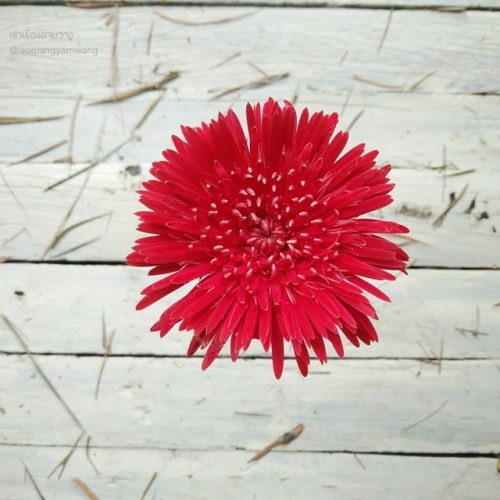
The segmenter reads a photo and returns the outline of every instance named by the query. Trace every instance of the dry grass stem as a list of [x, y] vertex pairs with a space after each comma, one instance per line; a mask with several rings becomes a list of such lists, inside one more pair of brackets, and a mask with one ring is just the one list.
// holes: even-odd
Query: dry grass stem
[[346, 128], [347, 133], [348, 132], [353, 128], [356, 123], [361, 117], [363, 114], [365, 110], [363, 109], [357, 113]]
[[25, 472], [25, 476], [27, 476], [35, 489], [36, 492], [41, 500], [45, 500], [45, 498], [37, 484], [29, 469], [23, 461], [21, 461], [23, 464]]
[[74, 132], [76, 123], [76, 119], [78, 111], [82, 97], [83, 96], [79, 95], [75, 104], [75, 106], [71, 117], [69, 137], [68, 146], [68, 153], [69, 163], [73, 164], [73, 150]]
[[86, 442], [85, 451], [86, 457], [89, 462], [96, 473], [98, 475], [100, 475], [100, 473], [93, 461], [90, 455], [90, 448], [91, 436], [88, 436]]
[[52, 255], [52, 259], [57, 259], [68, 254], [85, 247], [90, 245], [98, 241], [99, 241], [100, 237], [96, 237], [79, 244], [61, 252]]
[[406, 89], [407, 92], [411, 92], [414, 90], [425, 81], [437, 72], [434, 70], [420, 78], [416, 81], [410, 86]]
[[364, 83], [378, 87], [383, 88], [399, 90], [403, 90], [403, 87], [396, 85], [392, 85], [374, 81], [358, 75], [353, 75], [353, 79], [358, 81]]
[[10, 166], [28, 162], [63, 145], [68, 141], [65, 139], [32, 154], [22, 159], [8, 164]]
[[143, 115], [137, 124], [135, 125], [134, 130], [140, 129], [139, 128], [143, 125], [150, 115], [155, 109], [163, 97], [166, 91], [167, 90], [163, 90], [157, 98], [152, 102]]
[[158, 474], [155, 470], [147, 485], [140, 498], [140, 500], [144, 500], [149, 490], [156, 479]]
[[119, 27], [119, 7], [115, 6], [112, 19], [113, 25], [113, 38], [111, 56], [111, 81], [113, 92], [116, 101], [116, 87], [118, 71], [117, 50], [117, 43]]
[[103, 313], [102, 320], [102, 343], [104, 351], [103, 357], [98, 376], [96, 384], [95, 395], [95, 400], [99, 399], [98, 398], [100, 386], [104, 370], [108, 356], [111, 354], [111, 350], [113, 339], [115, 334], [115, 330], [111, 334], [109, 340], [107, 339], [105, 317]]
[[351, 88], [347, 94], [343, 104], [340, 112], [339, 115], [342, 116], [346, 109], [352, 93], [353, 91], [353, 87], [351, 87]]
[[220, 92], [211, 98], [214, 100], [227, 95], [241, 90], [252, 89], [261, 87], [269, 85], [273, 83], [281, 80], [289, 76], [289, 72], [265, 76], [261, 78], [245, 84], [226, 89]]
[[3, 172], [0, 169], [0, 173], [4, 181], [4, 183], [11, 195], [14, 199], [18, 205], [25, 214], [25, 215], [29, 215], [28, 214], [24, 206], [19, 199], [7, 180], [7, 179]]
[[49, 191], [70, 180], [92, 169], [99, 164], [105, 161], [110, 157], [117, 152], [127, 144], [135, 137], [132, 134], [131, 136], [114, 148], [106, 153], [105, 155], [98, 159], [93, 161], [87, 166], [72, 174], [48, 186], [44, 191], [45, 192]]
[[390, 9], [387, 20], [379, 45], [377, 49], [378, 54], [381, 50], [387, 36], [390, 26], [392, 19], [393, 13], [393, 9]]
[[161, 90], [165, 84], [179, 77], [181, 73], [178, 71], [171, 71], [156, 82], [143, 84], [131, 89], [126, 90], [122, 92], [117, 92], [110, 96], [90, 102], [89, 105], [103, 104], [107, 103], [118, 102], [128, 99], [149, 91], [157, 90]]
[[210, 68], [213, 69], [214, 69], [219, 67], [223, 65], [240, 56], [241, 54], [241, 52], [236, 52]]
[[24, 227], [21, 229], [11, 237], [3, 241], [3, 245], [7, 245], [9, 243], [13, 241], [19, 236], [24, 233], [28, 234], [29, 237], [32, 241], [33, 239], [33, 238], [26, 227]]
[[440, 406], [424, 417], [413, 423], [403, 429], [405, 431], [410, 429], [424, 422], [433, 416], [441, 410], [448, 402], [448, 400], [445, 400]]
[[78, 202], [79, 201], [88, 182], [90, 175], [90, 170], [89, 170], [85, 179], [76, 196], [68, 209], [63, 217], [59, 226], [56, 230], [53, 236], [45, 250], [40, 260], [43, 261], [51, 249], [52, 250], [56, 246], [61, 237], [64, 232], [64, 228]]
[[452, 210], [455, 205], [457, 205], [464, 195], [468, 187], [467, 183], [462, 189], [458, 196], [457, 196], [451, 201], [450, 202], [447, 207], [436, 219], [433, 223], [432, 226], [437, 227], [441, 226], [449, 212]]
[[196, 20], [184, 19], [174, 17], [161, 13], [157, 11], [154, 11], [155, 14], [162, 18], [174, 23], [183, 25], [194, 26], [210, 25], [217, 24], [221, 24], [248, 17], [256, 13], [257, 11], [248, 12], [235, 16], [231, 17], [227, 17], [209, 20], [200, 21]]
[[83, 431], [83, 425], [59, 393], [38, 364], [31, 352], [21, 333], [15, 325], [10, 320], [6, 315], [0, 313], [0, 316], [9, 329], [13, 332], [19, 342], [33, 364], [36, 370], [52, 392], [62, 405], [75, 424]]
[[292, 441], [299, 437], [303, 431], [305, 426], [303, 424], [299, 424], [290, 431], [285, 433], [273, 442], [266, 446], [248, 461], [249, 463], [254, 461], [258, 461], [266, 455], [273, 449], [278, 446], [288, 444]]
[[88, 485], [81, 479], [77, 477], [73, 477], [72, 480], [82, 489], [84, 493], [88, 496], [89, 500], [99, 500], [98, 496], [94, 493]]
[[7, 262], [13, 257], [7, 256], [0, 256], [0, 264], [2, 264]]
[[56, 115], [58, 116], [40, 117], [0, 117], [0, 125], [10, 125], [15, 124], [32, 123], [48, 121], [57, 120], [65, 117], [67, 115]]
[[155, 17], [152, 17], [150, 28], [147, 39], [147, 43], [146, 52], [148, 56], [150, 54], [152, 38], [153, 34]]
[[78, 444], [82, 437], [83, 437], [84, 433], [83, 428], [82, 430], [76, 441], [74, 443], [69, 451], [66, 455], [54, 468], [47, 477], [49, 478], [55, 473], [58, 468], [60, 468], [60, 472], [59, 473], [58, 478], [61, 478], [63, 473], [73, 454], [76, 450]]
[[444, 175], [447, 177], [454, 177], [472, 173], [476, 171], [476, 169], [474, 168], [470, 168], [472, 169], [463, 170], [456, 172], [448, 173]]

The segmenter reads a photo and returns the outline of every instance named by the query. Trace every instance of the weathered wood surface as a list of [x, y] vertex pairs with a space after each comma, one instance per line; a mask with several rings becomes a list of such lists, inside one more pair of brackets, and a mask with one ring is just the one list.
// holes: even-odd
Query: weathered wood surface
[[[8, 49], [0, 52], [0, 95], [11, 97], [67, 97], [75, 99], [80, 94], [89, 99], [107, 97], [111, 92], [113, 46], [115, 51], [117, 89], [121, 90], [156, 81], [164, 74], [172, 70], [182, 71], [181, 77], [169, 85], [170, 92], [180, 99], [205, 101], [229, 88], [262, 79], [263, 75], [249, 61], [269, 75], [289, 73], [289, 77], [257, 90], [246, 90], [225, 97], [231, 103], [239, 94], [249, 99], [260, 99], [272, 93], [277, 98], [292, 98], [296, 93], [305, 103], [313, 97], [323, 103], [329, 94], [350, 91], [353, 87], [375, 92], [407, 91], [415, 85], [414, 92], [445, 94], [499, 93], [500, 12], [467, 11], [459, 13], [428, 11], [353, 9], [252, 8], [142, 7], [120, 9], [117, 36], [114, 42], [114, 23], [109, 21], [113, 9], [74, 9], [66, 7], [3, 7], [0, 24], [3, 40]], [[27, 55], [20, 52], [27, 49], [92, 49], [87, 55], [74, 53]], [[190, 22], [203, 22], [237, 18], [220, 24], [184, 25], [162, 18], [158, 13]], [[33, 37], [46, 33], [47, 39], [20, 38], [27, 29]], [[40, 57], [45, 64], [33, 64], [33, 59]], [[54, 39], [48, 37], [60, 31], [61, 37]], [[372, 83], [353, 80], [354, 75]], [[12, 46], [17, 54], [10, 53]]]
[[[69, 448], [27, 447], [20, 446], [10, 447], [0, 445], [1, 452], [6, 458], [0, 476], [10, 479], [2, 482], [2, 494], [11, 500], [37, 498], [32, 484], [24, 476], [23, 460], [46, 498], [63, 498], [67, 500], [81, 500], [86, 497], [70, 478], [79, 477], [102, 499], [122, 499], [141, 498], [154, 472], [159, 472], [147, 494], [146, 499], [210, 500], [223, 497], [229, 499], [276, 498], [309, 498], [345, 500], [372, 498], [391, 499], [411, 498], [417, 500], [441, 499], [468, 500], [489, 499], [498, 486], [494, 460], [490, 458], [457, 458], [398, 456], [389, 455], [293, 453], [274, 451], [260, 462], [247, 464], [250, 454], [246, 451], [177, 451], [168, 450], [91, 448], [90, 455], [101, 474], [96, 475], [82, 448], [76, 451], [61, 479], [47, 477], [51, 470], [65, 455]], [[276, 436], [259, 434], [263, 442]], [[305, 432], [314, 432], [306, 428]]]
[[[13, 500], [37, 496], [24, 472], [24, 461], [46, 498], [84, 498], [70, 477], [79, 476], [103, 499], [140, 498], [154, 470], [160, 473], [145, 498], [273, 498], [474, 499], [493, 498], [500, 487], [495, 455], [500, 452], [499, 389], [500, 370], [498, 236], [500, 211], [499, 144], [500, 5], [494, 0], [344, 0], [345, 8], [305, 8], [301, 0], [252, 1], [243, 6], [214, 7], [204, 0], [195, 7], [157, 5], [120, 8], [116, 44], [113, 37], [113, 9], [10, 6], [1, 8], [0, 117], [64, 117], [59, 120], [0, 126], [4, 146], [0, 152], [0, 257], [33, 262], [0, 264], [0, 312], [18, 327], [44, 373], [84, 426], [83, 436], [61, 479], [47, 477], [78, 437], [80, 429], [43, 380], [7, 325], [0, 320], [0, 496]], [[235, 365], [224, 357], [202, 374], [199, 359], [183, 358], [189, 336], [174, 330], [163, 340], [146, 332], [165, 303], [137, 314], [133, 309], [140, 291], [149, 281], [143, 271], [105, 262], [122, 263], [136, 235], [137, 188], [181, 124], [195, 125], [232, 106], [240, 114], [245, 103], [269, 97], [296, 101], [298, 106], [341, 112], [341, 128], [351, 127], [352, 143], [361, 142], [380, 150], [380, 161], [394, 164], [395, 203], [379, 215], [407, 224], [417, 242], [404, 242], [415, 266], [447, 269], [411, 269], [410, 274], [384, 286], [394, 303], [378, 306], [380, 343], [363, 349], [347, 348], [347, 360], [330, 359], [326, 366], [312, 365], [309, 379], [300, 378], [294, 361], [287, 358], [283, 380], [275, 382], [270, 363], [257, 347]], [[146, 92], [122, 102], [89, 106], [91, 100], [112, 95], [113, 46], [115, 45], [117, 93], [157, 81], [172, 69], [180, 71], [140, 129], [134, 129], [161, 91]], [[83, 174], [49, 191], [45, 188], [109, 152], [131, 137], [129, 142], [94, 168], [66, 226], [109, 213], [113, 214], [75, 227], [43, 255], [84, 182]], [[246, 464], [255, 452], [302, 421], [306, 431], [296, 440], [254, 464]], [[9, 47], [96, 48], [96, 54], [9, 54]], [[261, 88], [242, 89], [213, 100], [218, 92], [263, 78], [260, 69], [270, 75], [290, 75]], [[32, 40], [10, 35], [28, 29], [33, 32], [71, 32], [72, 40]], [[114, 331], [111, 353], [105, 364], [97, 402], [95, 396], [98, 374], [103, 365], [102, 322], [104, 316], [108, 340]], [[466, 185], [467, 191], [438, 228], [432, 224]], [[69, 137], [74, 139], [35, 159], [8, 166]], [[218, 24], [184, 24], [160, 18], [156, 11], [182, 22], [200, 23], [247, 15]], [[90, 455], [102, 473], [98, 476], [85, 456], [86, 438], [92, 437]], [[74, 264], [37, 263], [43, 257], [48, 260], [68, 259]], [[71, 129], [72, 116], [79, 94], [82, 98]], [[56, 162], [71, 154], [74, 164]], [[341, 2], [321, 2], [331, 7]]]
[[[219, 6], [223, 5], [232, 6], [236, 3], [254, 6], [278, 6], [317, 7], [339, 7], [372, 8], [376, 9], [393, 7], [394, 8], [433, 9], [460, 12], [463, 8], [499, 10], [498, 0], [246, 0], [242, 1], [228, 0], [175, 0], [167, 2], [172, 5], [178, 5]], [[67, 5], [84, 8], [99, 7], [114, 4], [122, 6], [147, 5], [165, 5], [166, 0], [36, 0], [0, 0], [0, 4], [20, 4]]]
[[[140, 291], [152, 281], [143, 270], [121, 266], [96, 266], [32, 264], [3, 264], [0, 268], [0, 309], [22, 332], [33, 353], [82, 353], [102, 355], [102, 319], [104, 315], [107, 334], [115, 333], [111, 352], [117, 355], [185, 355], [191, 334], [174, 329], [163, 341], [157, 335], [147, 333], [163, 309], [183, 294], [179, 291], [155, 306], [139, 313], [134, 310]], [[497, 332], [500, 321], [500, 307], [494, 307], [500, 299], [500, 271], [415, 270], [393, 282], [384, 284], [383, 289], [392, 299], [392, 304], [377, 304], [380, 318], [378, 322], [380, 343], [359, 349], [346, 345], [346, 357], [401, 358], [430, 358], [461, 359], [465, 358], [500, 359], [500, 337]], [[0, 321], [0, 345], [3, 352], [15, 353], [22, 351], [18, 341], [3, 321]], [[253, 355], [262, 355], [262, 348], [258, 345], [249, 352]]]
[[[417, 361], [393, 360], [342, 360], [315, 367], [307, 379], [303, 379], [292, 359], [286, 363], [284, 376], [278, 385], [273, 378], [270, 360], [242, 360], [234, 365], [229, 359], [219, 359], [204, 373], [200, 373], [200, 359], [180, 360], [173, 358], [129, 357], [108, 359], [103, 373], [97, 402], [94, 396], [101, 362], [100, 357], [63, 356], [40, 356], [37, 363], [79, 420], [96, 447], [143, 447], [155, 449], [206, 450], [242, 448], [257, 452], [264, 436], [269, 441], [302, 422], [309, 430], [288, 445], [287, 449], [323, 452], [377, 452], [433, 454], [453, 453], [494, 454], [498, 451], [500, 430], [498, 407], [500, 370], [497, 360], [444, 361], [440, 372], [435, 366]], [[28, 356], [11, 355], [5, 357], [0, 368], [0, 389], [2, 394], [1, 439], [3, 444], [45, 446], [71, 445], [81, 430], [36, 372]]]

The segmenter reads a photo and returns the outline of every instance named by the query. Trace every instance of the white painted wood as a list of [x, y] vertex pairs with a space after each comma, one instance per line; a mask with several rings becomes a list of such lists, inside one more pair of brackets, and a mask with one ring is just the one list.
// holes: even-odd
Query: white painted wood
[[[443, 148], [446, 148], [446, 158], [449, 164], [448, 174], [471, 169], [481, 170], [485, 169], [498, 170], [500, 115], [500, 100], [496, 97], [355, 92], [340, 92], [336, 91], [326, 94], [309, 91], [296, 105], [299, 111], [306, 107], [312, 111], [323, 110], [328, 113], [341, 112], [348, 103], [340, 118], [339, 129], [347, 129], [359, 115], [351, 130], [351, 145], [361, 142], [366, 143], [368, 148], [380, 150], [379, 160], [403, 168], [420, 168], [443, 165]], [[166, 95], [141, 128], [135, 131], [136, 139], [122, 147], [109, 161], [123, 165], [142, 164], [148, 169], [151, 162], [161, 158], [161, 151], [171, 145], [170, 135], [179, 135], [181, 125], [197, 126], [203, 121], [209, 121], [230, 106], [228, 102], [176, 100], [174, 92], [167, 89]], [[158, 96], [156, 91], [118, 104], [87, 107], [82, 101], [76, 119], [72, 149], [73, 160], [78, 163], [91, 161], [95, 156], [100, 157], [115, 149], [133, 134], [135, 126]], [[43, 99], [10, 98], [2, 101], [3, 113], [13, 117], [22, 109], [25, 116], [68, 115], [62, 120], [5, 126], [0, 129], [6, 145], [0, 152], [0, 162], [16, 162], [70, 137], [71, 117], [76, 100], [72, 99]], [[276, 99], [292, 99], [292, 92], [286, 89], [271, 88], [245, 92], [233, 106], [243, 122], [246, 99], [264, 101], [272, 93]], [[70, 146], [66, 144], [33, 160], [32, 172], [41, 172], [40, 163], [53, 161], [68, 156]], [[8, 179], [16, 168], [2, 167], [2, 171]], [[48, 167], [56, 175], [61, 175], [56, 164]], [[429, 178], [437, 177], [429, 171]], [[44, 187], [50, 184], [51, 178]]]
[[[2, 264], [0, 268], [0, 309], [22, 332], [32, 352], [45, 353], [87, 353], [102, 354], [102, 317], [104, 313], [108, 336], [115, 331], [112, 347], [112, 354], [169, 355], [185, 355], [192, 334], [173, 329], [164, 340], [149, 332], [149, 328], [156, 320], [162, 310], [182, 295], [180, 290], [160, 303], [140, 312], [134, 310], [140, 291], [151, 282], [143, 269], [120, 266], [91, 266], [31, 264]], [[414, 358], [439, 357], [441, 338], [443, 338], [443, 358], [500, 358], [500, 336], [496, 334], [500, 320], [500, 307], [493, 307], [500, 299], [500, 272], [493, 271], [412, 270], [408, 276], [401, 276], [394, 282], [383, 284], [383, 290], [393, 299], [390, 305], [375, 302], [380, 318], [376, 325], [380, 336], [380, 343], [357, 349], [346, 344], [346, 357]], [[20, 344], [4, 322], [0, 320], [0, 350], [4, 352], [21, 352]], [[264, 355], [261, 346], [257, 342], [249, 352], [253, 355]]]
[[[381, 92], [391, 90], [391, 86], [407, 89], [424, 77], [429, 77], [417, 87], [417, 92], [466, 94], [478, 92], [498, 93], [500, 34], [500, 12], [473, 11], [448, 13], [425, 10], [394, 10], [383, 44], [379, 50], [388, 23], [389, 11], [366, 9], [322, 9], [238, 7], [152, 7], [120, 8], [116, 53], [118, 90], [132, 88], [143, 82], [156, 81], [169, 70], [180, 70], [183, 76], [169, 86], [181, 99], [206, 100], [223, 90], [262, 78], [251, 62], [270, 75], [289, 72], [290, 77], [263, 89], [260, 93], [244, 91], [250, 98], [271, 92], [291, 98], [297, 92], [301, 95], [309, 88], [319, 89], [320, 93], [348, 92], [352, 87]], [[108, 23], [110, 9], [78, 9], [66, 7], [12, 7], [3, 7], [0, 28], [9, 49], [0, 52], [0, 97], [67, 97], [75, 99], [80, 94], [89, 99], [105, 97], [111, 94], [111, 56], [113, 44], [113, 26]], [[247, 17], [220, 24], [183, 25], [160, 18], [155, 12], [194, 22], [229, 18], [248, 13]], [[34, 34], [63, 32], [63, 39], [41, 39], [20, 38], [24, 29]], [[27, 49], [50, 48], [54, 53], [27, 55], [20, 52]], [[57, 49], [93, 49], [88, 54], [56, 53]], [[382, 87], [353, 80], [353, 75], [379, 83]], [[148, 54], [148, 39], [153, 19], [154, 25]], [[11, 46], [19, 54], [10, 54]]]
[[[435, 366], [414, 361], [360, 360], [331, 361], [328, 365], [314, 369], [304, 380], [292, 360], [287, 362], [282, 380], [274, 380], [270, 360], [241, 360], [235, 364], [227, 359], [218, 361], [205, 372], [201, 372], [199, 359], [190, 360], [147, 358], [109, 358], [103, 374], [98, 400], [93, 399], [101, 361], [99, 357], [38, 356], [38, 364], [76, 416], [96, 446], [111, 446], [190, 450], [245, 449], [256, 450], [301, 422], [309, 430], [287, 446], [289, 450], [418, 453], [498, 453], [500, 425], [498, 414], [499, 378], [498, 361], [445, 361], [440, 374]], [[71, 445], [79, 434], [78, 427], [35, 371], [27, 356], [3, 355], [0, 367], [0, 390], [3, 410], [1, 432], [3, 444], [46, 445]], [[246, 415], [261, 412], [264, 416]]]
[[[211, 500], [215, 498], [240, 499], [264, 498], [287, 499], [307, 498], [349, 500], [356, 498], [380, 500], [406, 499], [415, 500], [441, 499], [446, 500], [472, 500], [494, 498], [498, 488], [498, 478], [494, 469], [496, 460], [489, 458], [460, 458], [360, 455], [345, 454], [289, 453], [286, 447], [272, 453], [257, 463], [246, 464], [252, 453], [245, 451], [181, 451], [138, 449], [134, 450], [91, 448], [91, 457], [100, 471], [100, 475], [95, 474], [82, 449], [78, 449], [72, 457], [61, 479], [47, 479], [47, 474], [62, 458], [68, 449], [44, 447], [0, 446], [0, 478], [6, 478], [2, 483], [2, 494], [11, 500], [34, 498], [36, 494], [29, 480], [25, 480], [23, 461], [29, 469], [46, 499], [81, 500], [85, 496], [70, 478], [79, 477], [102, 499], [121, 499], [140, 498], [154, 472], [158, 474], [147, 495], [147, 499]], [[260, 433], [256, 430], [256, 434], [264, 444], [275, 437], [270, 433]], [[301, 437], [316, 430], [307, 427], [297, 442], [299, 450]]]
[[[412, 260], [421, 266], [468, 267], [498, 267], [498, 248], [500, 221], [499, 171], [479, 171], [461, 176], [443, 178], [442, 173], [425, 169], [396, 169], [390, 174], [397, 187], [394, 192], [395, 203], [381, 212], [381, 216], [406, 224], [411, 230], [411, 234], [418, 242], [399, 241], [405, 244]], [[0, 232], [1, 254], [16, 259], [38, 260], [42, 258], [69, 208], [78, 194], [84, 181], [83, 175], [76, 178], [51, 191], [44, 192], [45, 188], [77, 170], [81, 165], [70, 169], [65, 165], [36, 165], [24, 164], [4, 168], [4, 177], [9, 185], [0, 185], [2, 204]], [[148, 174], [145, 167], [142, 175], [129, 175], [123, 165], [105, 164], [99, 166], [93, 171], [89, 181], [66, 226], [91, 218], [113, 213], [68, 232], [46, 256], [47, 259], [58, 259], [60, 254], [96, 238], [92, 243], [62, 256], [66, 259], [84, 261], [124, 261], [134, 240], [141, 235], [135, 230], [137, 223], [134, 213], [141, 208], [135, 191]], [[432, 224], [448, 206], [450, 193], [458, 195], [467, 184], [468, 190], [458, 204], [449, 213], [439, 228]], [[471, 214], [465, 213], [476, 196], [476, 207]], [[487, 211], [488, 219], [478, 220], [480, 214]]]

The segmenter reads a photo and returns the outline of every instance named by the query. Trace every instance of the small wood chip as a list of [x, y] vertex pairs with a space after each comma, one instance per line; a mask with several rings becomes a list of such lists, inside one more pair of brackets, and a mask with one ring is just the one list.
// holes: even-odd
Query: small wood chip
[[265, 447], [249, 460], [248, 463], [259, 460], [269, 453], [271, 450], [280, 445], [285, 445], [298, 438], [305, 428], [304, 424], [297, 424], [291, 431], [287, 432], [282, 435], [277, 439]]

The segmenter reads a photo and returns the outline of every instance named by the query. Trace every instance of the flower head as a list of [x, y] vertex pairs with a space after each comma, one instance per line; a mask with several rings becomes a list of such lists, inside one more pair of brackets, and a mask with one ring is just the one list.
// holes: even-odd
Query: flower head
[[270, 98], [264, 105], [246, 106], [248, 137], [233, 110], [197, 128], [182, 127], [183, 139], [173, 136], [174, 147], [163, 152], [165, 160], [154, 163], [151, 172], [154, 179], [144, 182], [140, 200], [147, 210], [139, 212], [140, 223], [138, 229], [150, 235], [138, 240], [127, 260], [129, 265], [151, 266], [150, 275], [167, 275], [146, 288], [136, 308], [141, 309], [161, 299], [193, 280], [199, 280], [189, 293], [166, 309], [151, 329], [163, 336], [180, 321], [179, 329], [194, 331], [187, 356], [207, 347], [201, 368], [208, 368], [229, 340], [232, 361], [248, 348], [253, 339], [260, 341], [265, 351], [271, 350], [275, 377], [281, 377], [284, 361], [284, 342], [291, 343], [298, 366], [303, 375], [307, 375], [311, 350], [322, 363], [327, 361], [325, 341], [331, 343], [338, 356], [344, 356], [341, 334], [355, 345], [377, 341], [377, 334], [370, 319], [378, 317], [365, 292], [388, 302], [388, 297], [368, 280], [394, 280], [390, 271], [404, 271], [408, 254], [378, 234], [407, 232], [406, 228], [393, 222], [359, 216], [389, 205], [392, 200], [389, 194], [393, 187], [387, 177], [391, 166], [375, 167], [376, 151], [365, 153], [363, 143], [343, 153], [348, 139], [347, 132], [334, 132], [338, 119], [337, 114], [310, 113], [305, 108], [299, 117], [291, 104], [280, 105]]

